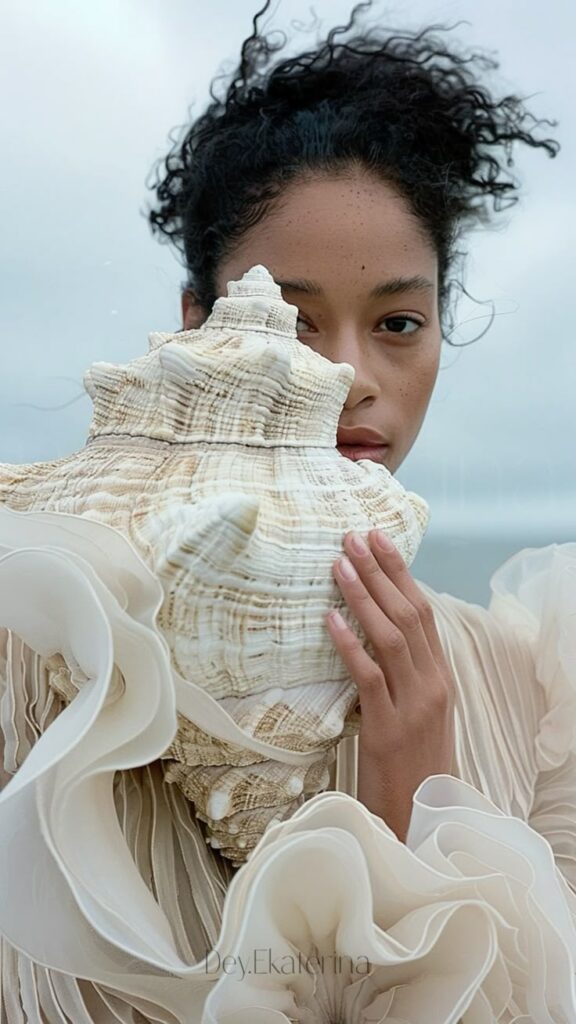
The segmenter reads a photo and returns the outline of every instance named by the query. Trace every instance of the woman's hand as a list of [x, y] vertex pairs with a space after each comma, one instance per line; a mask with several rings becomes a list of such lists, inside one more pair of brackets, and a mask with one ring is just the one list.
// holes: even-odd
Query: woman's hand
[[[369, 810], [382, 818], [401, 840], [405, 841], [411, 815], [413, 794], [423, 780], [433, 774], [450, 773], [454, 747], [454, 680], [444, 655], [436, 629], [431, 606], [411, 576], [401, 555], [389, 540], [388, 549], [379, 545], [380, 530], [371, 530], [363, 553], [354, 550], [354, 533], [345, 534], [344, 548], [347, 555], [335, 562], [334, 575], [348, 606], [354, 614], [372, 645], [376, 660], [370, 657], [355, 634], [335, 612], [327, 616], [330, 633], [342, 658], [358, 688], [362, 719], [359, 734], [357, 797]], [[356, 577], [348, 580], [340, 569], [342, 564], [356, 570]], [[344, 627], [338, 628], [338, 617]]]

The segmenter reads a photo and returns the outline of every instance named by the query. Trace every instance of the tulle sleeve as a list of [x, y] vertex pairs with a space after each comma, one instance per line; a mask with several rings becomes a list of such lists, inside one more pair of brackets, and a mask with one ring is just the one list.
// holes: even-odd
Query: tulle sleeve
[[522, 550], [501, 566], [491, 578], [492, 597], [489, 609], [492, 614], [529, 638], [533, 652], [536, 678], [543, 690], [545, 708], [535, 739], [537, 775], [528, 824], [547, 840], [553, 851], [556, 863], [572, 890], [576, 894], [576, 542]]

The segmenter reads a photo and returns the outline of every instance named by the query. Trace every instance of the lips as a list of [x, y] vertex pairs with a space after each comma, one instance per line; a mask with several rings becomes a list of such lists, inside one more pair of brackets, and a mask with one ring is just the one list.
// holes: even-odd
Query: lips
[[337, 431], [337, 445], [345, 447], [351, 446], [358, 447], [384, 446], [388, 444], [387, 439], [378, 431], [374, 428], [362, 425], [351, 427], [340, 426]]
[[354, 461], [362, 459], [368, 459], [379, 463], [383, 463], [390, 446], [385, 437], [374, 428], [366, 425], [359, 425], [352, 427], [340, 426], [337, 431], [337, 449], [340, 454]]
[[358, 461], [361, 459], [368, 459], [382, 464], [389, 449], [389, 445], [338, 445], [337, 449], [340, 454], [354, 461]]

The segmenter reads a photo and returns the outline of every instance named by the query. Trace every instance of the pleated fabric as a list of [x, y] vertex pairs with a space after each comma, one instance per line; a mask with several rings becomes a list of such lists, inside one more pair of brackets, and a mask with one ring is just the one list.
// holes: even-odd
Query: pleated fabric
[[[488, 609], [434, 591], [424, 583], [419, 584], [433, 608], [440, 638], [456, 682], [455, 752], [451, 775], [474, 789], [505, 815], [520, 819], [549, 844], [563, 889], [568, 914], [574, 914], [576, 894], [576, 543], [524, 550], [504, 564], [492, 578], [493, 599]], [[240, 878], [229, 862], [207, 843], [203, 828], [181, 790], [167, 781], [159, 758], [147, 764], [115, 770], [113, 792], [114, 807], [126, 847], [148, 892], [168, 922], [171, 947], [184, 965], [199, 965], [218, 941], [227, 892]], [[0, 938], [0, 1024], [146, 1024], [151, 1021], [176, 1024], [200, 1021], [202, 1000], [192, 985], [181, 999], [171, 994], [176, 982], [170, 971], [144, 967], [128, 955], [109, 960], [107, 983], [43, 965], [5, 938]], [[48, 684], [44, 661], [13, 630], [0, 629], [0, 781], [3, 788], [15, 779], [41, 737], [57, 723], [66, 705]], [[331, 774], [330, 789], [356, 797], [357, 736], [341, 740]], [[481, 1016], [477, 1009], [474, 1022], [534, 1019], [519, 1015]], [[433, 791], [438, 802], [454, 797], [447, 778], [445, 787]], [[250, 1010], [244, 1021], [282, 1021], [290, 1017], [258, 1016]], [[552, 1009], [541, 1021], [565, 1020]], [[35, 901], [34, 876], [29, 879], [30, 907]], [[273, 847], [273, 829], [263, 837]], [[389, 1019], [381, 1002], [382, 1017], [365, 1019]]]
[[[178, 953], [190, 965], [204, 958], [218, 938], [226, 890], [235, 872], [229, 861], [206, 843], [202, 826], [179, 788], [166, 782], [162, 763], [158, 760], [149, 765], [115, 773], [114, 801], [122, 832], [142, 879], [169, 919]], [[145, 1016], [123, 998], [97, 985], [39, 966], [15, 950], [1, 937], [0, 1024], [26, 1024], [51, 1022], [89, 1022], [142, 1024], [146, 1020], [173, 1021], [172, 1015]], [[38, 736], [47, 729], [65, 706], [48, 685], [41, 659], [8, 630], [0, 630], [0, 671], [3, 688], [0, 704], [0, 739], [4, 746], [3, 781], [7, 782], [24, 761]]]

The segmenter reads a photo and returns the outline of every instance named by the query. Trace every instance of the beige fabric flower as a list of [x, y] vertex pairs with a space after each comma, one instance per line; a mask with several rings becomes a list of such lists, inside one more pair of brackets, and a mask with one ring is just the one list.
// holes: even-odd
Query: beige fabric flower
[[271, 827], [228, 891], [222, 934], [212, 956], [213, 969], [219, 968], [219, 979], [206, 1001], [202, 1024], [424, 1024], [540, 1024], [576, 1020], [576, 899], [556, 867], [549, 845], [522, 821], [504, 814], [473, 787], [448, 775], [425, 779], [415, 794], [413, 815], [406, 845], [401, 843], [383, 821], [346, 794], [324, 793], [314, 797], [288, 820]]

